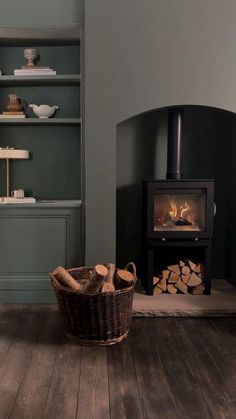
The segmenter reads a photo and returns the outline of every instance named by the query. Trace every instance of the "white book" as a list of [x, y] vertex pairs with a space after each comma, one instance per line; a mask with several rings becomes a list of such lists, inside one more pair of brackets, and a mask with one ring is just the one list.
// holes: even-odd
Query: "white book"
[[28, 72], [43, 71], [55, 71], [52, 68], [48, 67], [33, 67], [31, 68], [17, 68], [13, 71], [22, 72]]
[[[38, 69], [46, 70], [51, 68], [47, 66], [38, 66], [38, 65], [33, 67], [25, 66], [21, 66], [20, 70], [28, 70], [26, 71], [30, 70], [28, 71], [33, 70], [40, 70]], [[19, 70], [18, 68], [17, 70]]]
[[28, 72], [30, 71], [21, 70], [23, 71], [14, 71], [14, 76], [30, 76], [28, 77], [35, 75], [56, 75], [56, 71], [52, 70], [42, 70], [34, 71]]
[[30, 69], [15, 69], [14, 72], [22, 73], [23, 72], [31, 73], [42, 72], [48, 72], [55, 71], [51, 68], [34, 68]]
[[32, 197], [19, 198], [7, 197], [3, 197], [3, 198], [0, 202], [0, 204], [15, 204], [15, 203], [19, 204], [23, 204], [36, 203], [36, 199]]
[[21, 119], [26, 118], [26, 115], [14, 115], [14, 114], [12, 115], [0, 114], [0, 118], [5, 119]]

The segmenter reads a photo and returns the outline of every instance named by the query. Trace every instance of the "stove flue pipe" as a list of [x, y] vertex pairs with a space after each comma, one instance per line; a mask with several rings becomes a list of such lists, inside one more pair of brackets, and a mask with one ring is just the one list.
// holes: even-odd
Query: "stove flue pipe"
[[166, 179], [170, 179], [179, 180], [182, 178], [182, 164], [181, 160], [182, 148], [182, 133], [183, 121], [184, 113], [182, 108], [173, 108], [168, 110], [168, 143], [167, 166], [167, 170]]

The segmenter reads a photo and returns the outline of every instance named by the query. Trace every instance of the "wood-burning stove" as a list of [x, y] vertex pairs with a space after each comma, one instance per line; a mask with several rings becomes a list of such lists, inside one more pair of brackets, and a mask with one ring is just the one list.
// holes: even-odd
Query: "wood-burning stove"
[[170, 109], [168, 123], [168, 147], [167, 180], [144, 180], [143, 185], [143, 252], [145, 256], [145, 267], [142, 277], [147, 294], [153, 295], [153, 278], [155, 271], [166, 264], [175, 263], [177, 259], [192, 258], [205, 265], [204, 283], [205, 287], [205, 294], [210, 294], [211, 290], [211, 240], [213, 236], [214, 202], [214, 180], [192, 180], [182, 179], [181, 166], [181, 157], [182, 137], [183, 109]]
[[146, 238], [149, 239], [181, 239], [212, 238], [213, 234], [214, 202], [214, 185], [213, 180], [145, 180], [144, 184], [143, 198], [144, 196], [145, 222]]

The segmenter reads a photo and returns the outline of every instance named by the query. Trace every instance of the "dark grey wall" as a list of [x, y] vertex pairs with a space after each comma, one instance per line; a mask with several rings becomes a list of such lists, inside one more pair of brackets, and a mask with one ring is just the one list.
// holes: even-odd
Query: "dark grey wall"
[[86, 230], [87, 262], [92, 263], [115, 258], [116, 248], [116, 125], [128, 118], [148, 110], [160, 108], [171, 105], [206, 105], [236, 111], [236, 103], [234, 90], [236, 62], [235, 46], [236, 30], [235, 22], [236, 14], [236, 1], [227, 0], [226, 4], [220, 0], [150, 0], [146, 2], [142, 0], [121, 0], [117, 2], [106, 0], [87, 0], [85, 5], [86, 45], [86, 170], [87, 179], [86, 192], [87, 197]]
[[[166, 175], [167, 151], [167, 110], [163, 109], [149, 112], [132, 118], [118, 125], [117, 136], [117, 251], [117, 260], [120, 266], [124, 265], [127, 260], [134, 260], [138, 263], [141, 249], [141, 181], [146, 178], [164, 179]], [[226, 251], [227, 237], [233, 239], [231, 226], [236, 222], [236, 216], [227, 217], [227, 194], [232, 200], [232, 190], [228, 177], [234, 166], [228, 165], [231, 160], [233, 145], [233, 136], [235, 131], [236, 119], [234, 114], [207, 107], [188, 106], [184, 108], [183, 149], [183, 172], [184, 178], [195, 178], [208, 179], [213, 178], [215, 182], [215, 200], [217, 207], [213, 245], [213, 278], [225, 278], [229, 269]]]
[[166, 170], [166, 160], [167, 110], [160, 110], [158, 111], [148, 112], [132, 118], [118, 125], [117, 132], [117, 153], [116, 166], [117, 170], [116, 219], [116, 257], [118, 266], [123, 266], [130, 260], [137, 262], [139, 258], [141, 249], [142, 194], [142, 180], [153, 178], [164, 178]]
[[[235, 163], [236, 147], [235, 141], [236, 135], [236, 125], [235, 118], [231, 118], [229, 130], [229, 134], [231, 139], [231, 152], [228, 156], [227, 163], [228, 163], [225, 175], [226, 177], [226, 182], [222, 186], [222, 190], [225, 186], [226, 190], [226, 217], [227, 221], [226, 226], [226, 255], [227, 277], [236, 287], [236, 265], [235, 261], [236, 247], [236, 167]], [[226, 145], [225, 141], [222, 150]]]

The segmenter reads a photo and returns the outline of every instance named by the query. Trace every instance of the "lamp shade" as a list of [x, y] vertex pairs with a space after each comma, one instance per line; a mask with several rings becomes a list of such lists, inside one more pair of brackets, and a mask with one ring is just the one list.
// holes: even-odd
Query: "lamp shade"
[[27, 150], [9, 149], [1, 149], [0, 147], [0, 159], [29, 159], [29, 151]]

